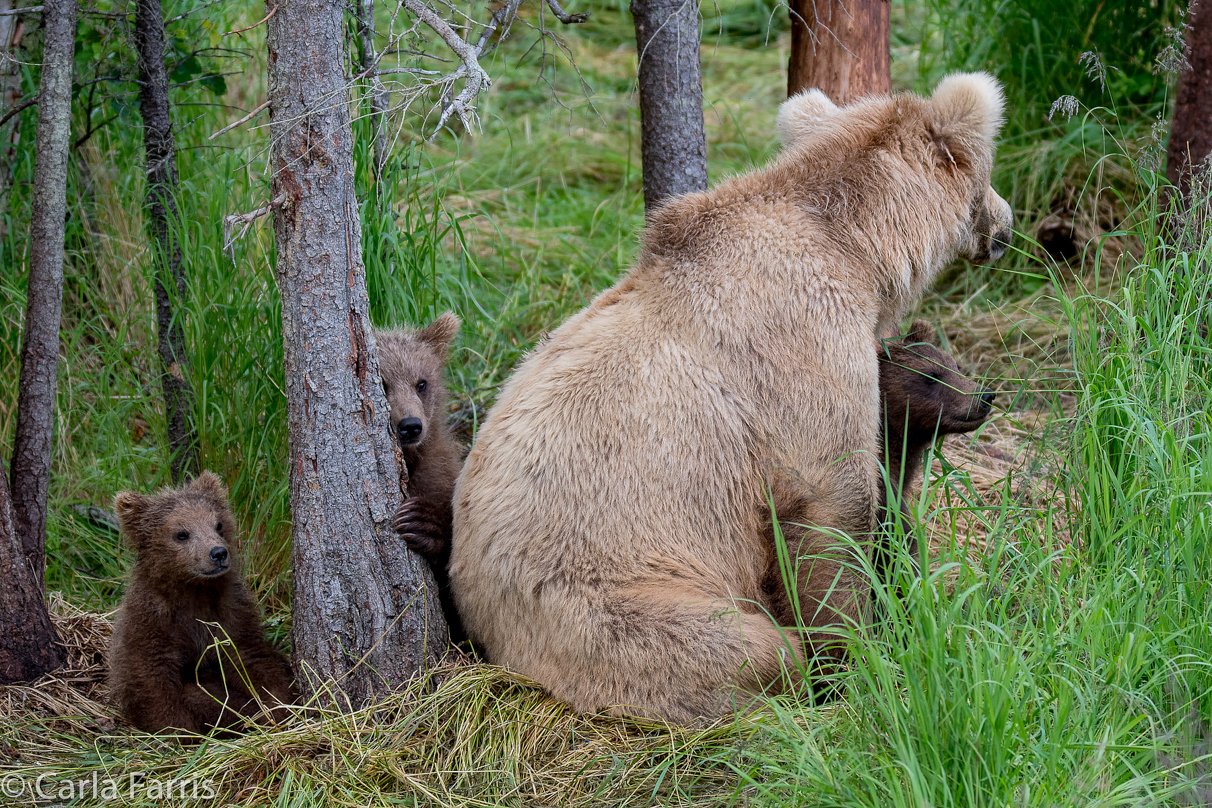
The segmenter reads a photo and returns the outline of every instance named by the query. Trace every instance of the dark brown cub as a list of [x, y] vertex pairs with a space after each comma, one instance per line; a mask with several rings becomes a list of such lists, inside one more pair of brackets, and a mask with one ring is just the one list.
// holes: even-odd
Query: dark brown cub
[[[204, 472], [189, 485], [148, 495], [121, 491], [113, 503], [123, 533], [138, 554], [118, 611], [109, 655], [111, 696], [130, 722], [149, 733], [169, 729], [200, 733], [216, 728], [230, 729], [263, 712], [259, 700], [279, 719], [288, 713], [279, 706], [292, 703], [291, 674], [287, 661], [264, 637], [260, 612], [243, 583], [234, 550], [235, 524], [221, 480], [211, 472]], [[213, 642], [229, 638], [231, 643], [212, 648]]]
[[431, 565], [453, 642], [459, 642], [466, 638], [449, 588], [447, 569], [451, 548], [452, 498], [455, 483], [461, 468], [461, 449], [447, 426], [447, 392], [443, 379], [450, 345], [460, 328], [460, 319], [448, 310], [423, 329], [378, 330], [375, 335], [384, 389], [391, 411], [390, 418], [408, 470], [408, 497], [402, 504], [396, 518], [395, 527], [410, 549], [422, 555]]
[[[911, 556], [917, 557], [916, 540], [908, 523], [907, 492], [922, 469], [923, 455], [937, 438], [950, 434], [971, 432], [981, 426], [990, 414], [996, 392], [982, 389], [961, 369], [953, 358], [938, 347], [938, 335], [928, 322], [917, 320], [904, 339], [886, 342], [879, 355], [883, 460], [891, 490], [896, 493], [899, 506], [896, 518], [902, 521], [904, 535], [909, 536]], [[874, 560], [875, 570], [886, 581], [892, 551], [885, 541], [877, 545]], [[886, 489], [881, 493], [880, 524], [889, 523]]]

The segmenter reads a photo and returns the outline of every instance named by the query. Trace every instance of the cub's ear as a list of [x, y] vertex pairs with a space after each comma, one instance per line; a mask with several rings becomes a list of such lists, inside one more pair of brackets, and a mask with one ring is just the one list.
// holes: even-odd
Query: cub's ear
[[838, 108], [823, 92], [817, 89], [810, 89], [796, 94], [781, 104], [777, 115], [776, 128], [781, 144], [786, 148], [801, 140], [820, 128], [821, 124], [834, 115]]
[[127, 536], [133, 543], [138, 532], [137, 527], [139, 522], [150, 506], [150, 498], [130, 490], [117, 493], [113, 505], [122, 533]]
[[988, 163], [992, 157], [993, 144], [1003, 124], [1004, 94], [998, 81], [986, 73], [957, 73], [945, 77], [936, 88], [931, 98], [930, 134], [940, 153], [941, 163], [967, 167], [974, 163]]
[[210, 470], [205, 470], [189, 484], [190, 490], [209, 495], [218, 505], [226, 506], [228, 494], [226, 487], [220, 478]]
[[926, 343], [937, 346], [939, 339], [937, 332], [931, 324], [924, 320], [918, 320], [914, 321], [905, 339], [905, 344], [917, 344]]
[[441, 358], [445, 360], [450, 344], [459, 331], [461, 319], [451, 311], [446, 311], [424, 328], [418, 332], [418, 337], [435, 349]]

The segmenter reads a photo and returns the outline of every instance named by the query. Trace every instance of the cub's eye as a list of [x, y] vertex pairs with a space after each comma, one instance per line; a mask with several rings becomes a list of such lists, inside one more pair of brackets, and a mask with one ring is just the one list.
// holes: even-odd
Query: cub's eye
[[218, 535], [222, 536], [224, 532], [224, 527], [222, 521], [216, 523], [215, 529]]
[[419, 393], [424, 393], [427, 387], [427, 381], [421, 378], [416, 384], [416, 391]]
[[181, 530], [176, 533], [174, 537], [178, 542], [184, 542], [189, 540], [190, 536], [189, 532], [186, 530]]
[[391, 386], [387, 384], [383, 384], [384, 392], [386, 397], [390, 397], [392, 392]]
[[935, 371], [924, 376], [926, 385], [934, 385], [942, 381], [943, 375], [942, 371]]

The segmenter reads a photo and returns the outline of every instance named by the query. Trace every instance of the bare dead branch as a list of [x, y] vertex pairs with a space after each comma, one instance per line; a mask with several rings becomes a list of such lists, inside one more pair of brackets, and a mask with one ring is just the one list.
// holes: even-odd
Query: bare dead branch
[[199, 6], [197, 6], [183, 13], [165, 21], [165, 25], [167, 25], [185, 18], [197, 12], [205, 9], [217, 4], [224, 2], [226, 0], [211, 0], [211, 1]]
[[578, 24], [586, 22], [589, 18], [589, 12], [570, 14], [563, 10], [558, 0], [546, 0], [547, 5], [559, 21], [564, 24]]
[[[287, 194], [283, 193], [267, 204], [252, 211], [241, 214], [234, 214], [224, 217], [223, 221], [224, 237], [224, 250], [234, 265], [235, 262], [235, 243], [243, 238], [247, 231], [257, 219], [270, 213], [275, 209], [285, 204], [289, 198]], [[237, 236], [231, 237], [232, 230], [237, 223], [243, 225]]]
[[452, 114], [457, 114], [466, 129], [470, 131], [475, 119], [474, 102], [482, 90], [487, 90], [491, 85], [491, 79], [479, 64], [477, 50], [461, 38], [448, 21], [441, 17], [421, 0], [402, 0], [402, 5], [415, 17], [436, 33], [462, 61], [462, 65], [441, 81], [449, 92], [458, 79], [466, 79], [461, 92], [447, 103], [441, 113], [434, 135], [440, 131]]
[[276, 5], [269, 11], [266, 16], [261, 19], [257, 22], [247, 27], [230, 31], [224, 33], [223, 36], [240, 35], [259, 26], [269, 20], [278, 10], [278, 6]]
[[252, 119], [269, 106], [269, 100], [267, 100], [240, 119], [215, 132], [207, 138], [211, 140], [225, 133]]
[[0, 127], [7, 123], [10, 119], [31, 106], [35, 105], [38, 101], [37, 94], [29, 96], [13, 105], [0, 119]]

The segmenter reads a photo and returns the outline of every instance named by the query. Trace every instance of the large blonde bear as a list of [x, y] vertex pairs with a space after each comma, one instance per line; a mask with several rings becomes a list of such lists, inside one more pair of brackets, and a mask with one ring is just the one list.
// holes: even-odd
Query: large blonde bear
[[[784, 102], [777, 124], [785, 149], [768, 167], [674, 200], [650, 214], [637, 264], [622, 280], [561, 326], [521, 364], [491, 411], [456, 485], [450, 578], [466, 630], [487, 659], [529, 676], [579, 711], [618, 711], [687, 723], [730, 710], [734, 699], [775, 686], [803, 658], [840, 654], [836, 626], [865, 618], [870, 589], [836, 532], [861, 538], [872, 529], [879, 475], [876, 450], [879, 404], [877, 346], [943, 266], [960, 254], [979, 261], [998, 257], [1009, 237], [1010, 209], [988, 184], [1004, 98], [997, 83], [985, 74], [957, 74], [943, 80], [929, 99], [908, 95], [872, 97], [839, 109], [814, 90]], [[806, 631], [791, 645], [770, 616], [791, 611], [767, 585], [771, 563], [768, 491], [800, 557], [798, 599]]]

